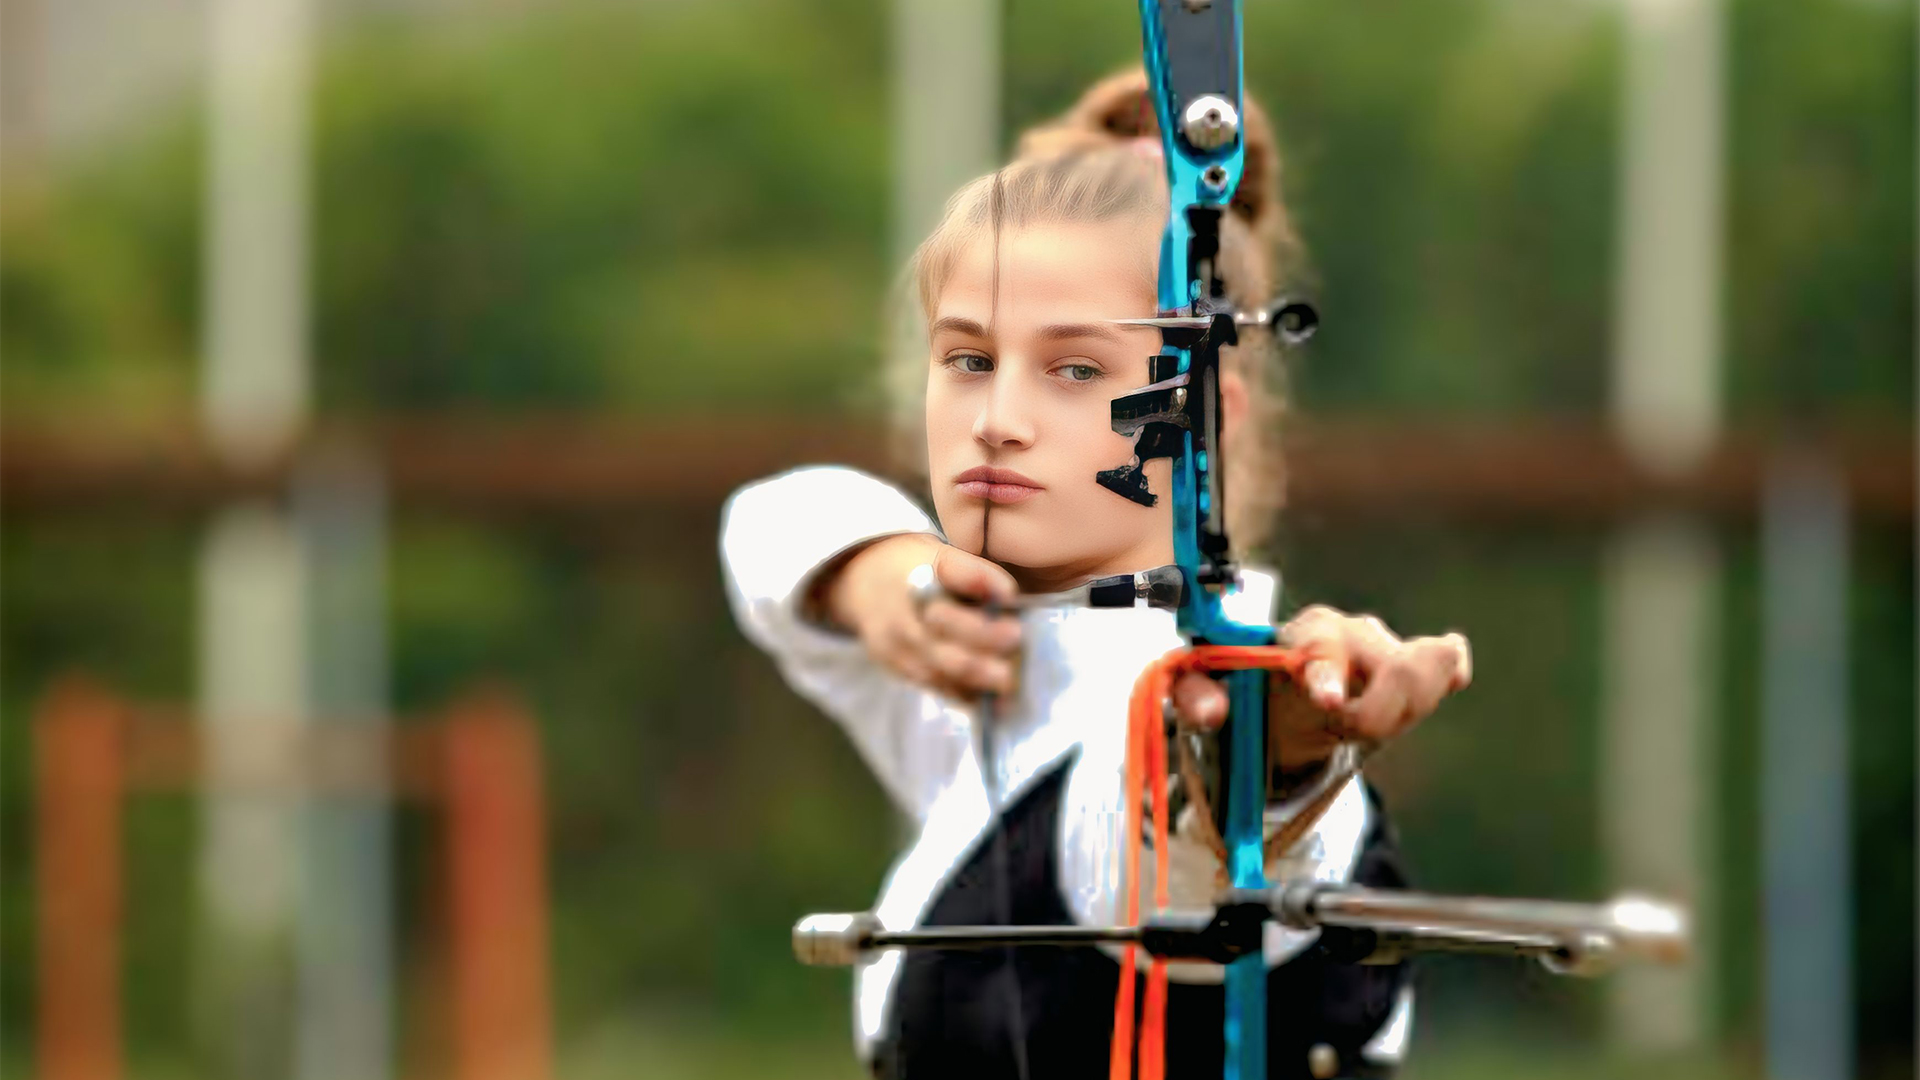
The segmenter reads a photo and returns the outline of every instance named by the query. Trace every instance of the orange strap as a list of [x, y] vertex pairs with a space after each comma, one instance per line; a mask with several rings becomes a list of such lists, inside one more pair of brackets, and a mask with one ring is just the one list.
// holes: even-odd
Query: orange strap
[[[1169, 852], [1168, 768], [1164, 710], [1175, 681], [1188, 672], [1210, 673], [1259, 669], [1282, 672], [1296, 679], [1308, 658], [1303, 651], [1274, 646], [1229, 646], [1203, 645], [1173, 650], [1149, 666], [1137, 680], [1130, 699], [1125, 779], [1124, 868], [1122, 883], [1126, 925], [1140, 925], [1139, 883], [1143, 807], [1151, 800], [1155, 875], [1154, 906], [1161, 911], [1168, 906]], [[1167, 981], [1164, 959], [1149, 956], [1145, 998], [1137, 1026], [1138, 1080], [1163, 1080], [1165, 1071], [1165, 1016]], [[1130, 944], [1123, 955], [1116, 1003], [1110, 1062], [1110, 1080], [1135, 1080], [1136, 981], [1140, 946]]]

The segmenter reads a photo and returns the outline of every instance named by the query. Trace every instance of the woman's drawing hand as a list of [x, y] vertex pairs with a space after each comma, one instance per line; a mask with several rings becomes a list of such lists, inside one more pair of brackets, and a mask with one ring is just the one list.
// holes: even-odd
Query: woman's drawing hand
[[853, 631], [878, 663], [911, 682], [960, 700], [971, 700], [987, 692], [1008, 693], [1014, 690], [1022, 627], [1012, 614], [990, 614], [990, 604], [1011, 604], [1019, 592], [1013, 577], [997, 564], [918, 533], [886, 538], [856, 552], [824, 587], [823, 604], [831, 620]]

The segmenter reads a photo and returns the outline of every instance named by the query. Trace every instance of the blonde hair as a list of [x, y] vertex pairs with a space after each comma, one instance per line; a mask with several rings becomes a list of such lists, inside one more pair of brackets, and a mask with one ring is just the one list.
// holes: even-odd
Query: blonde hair
[[[1132, 67], [1095, 82], [1063, 115], [1025, 131], [1018, 141], [1016, 158], [1045, 157], [1144, 137], [1158, 140], [1156, 115], [1148, 97], [1149, 85], [1144, 68]], [[1261, 104], [1249, 97], [1242, 101], [1244, 151], [1242, 175], [1228, 209], [1247, 224], [1269, 256], [1294, 274], [1303, 260], [1299, 241], [1280, 191], [1281, 160], [1273, 127]]]

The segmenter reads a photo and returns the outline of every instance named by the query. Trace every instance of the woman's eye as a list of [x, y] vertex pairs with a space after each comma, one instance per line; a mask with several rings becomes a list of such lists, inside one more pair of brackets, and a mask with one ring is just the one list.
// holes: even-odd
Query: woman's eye
[[1064, 366], [1061, 370], [1070, 381], [1082, 382], [1091, 381], [1099, 377], [1101, 373], [1099, 368], [1090, 364], [1072, 364]]
[[937, 364], [955, 372], [970, 374], [990, 373], [996, 368], [992, 358], [980, 354], [956, 353], [938, 357]]

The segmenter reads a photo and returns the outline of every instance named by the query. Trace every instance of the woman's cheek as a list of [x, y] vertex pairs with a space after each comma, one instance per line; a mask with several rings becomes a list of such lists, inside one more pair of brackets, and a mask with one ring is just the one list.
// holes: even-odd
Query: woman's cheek
[[954, 397], [949, 388], [936, 382], [929, 387], [925, 414], [929, 475], [936, 479], [957, 473], [958, 456], [971, 439], [971, 417], [964, 414], [963, 403]]
[[[969, 550], [976, 550], [968, 544], [977, 544], [978, 535], [965, 535], [971, 522], [963, 521], [958, 513], [959, 494], [948, 481], [962, 468], [957, 455], [964, 446], [956, 442], [955, 422], [940, 393], [930, 387], [925, 422], [927, 438], [927, 473], [934, 510], [942, 528], [954, 544]], [[967, 438], [967, 431], [962, 427], [958, 437]]]

